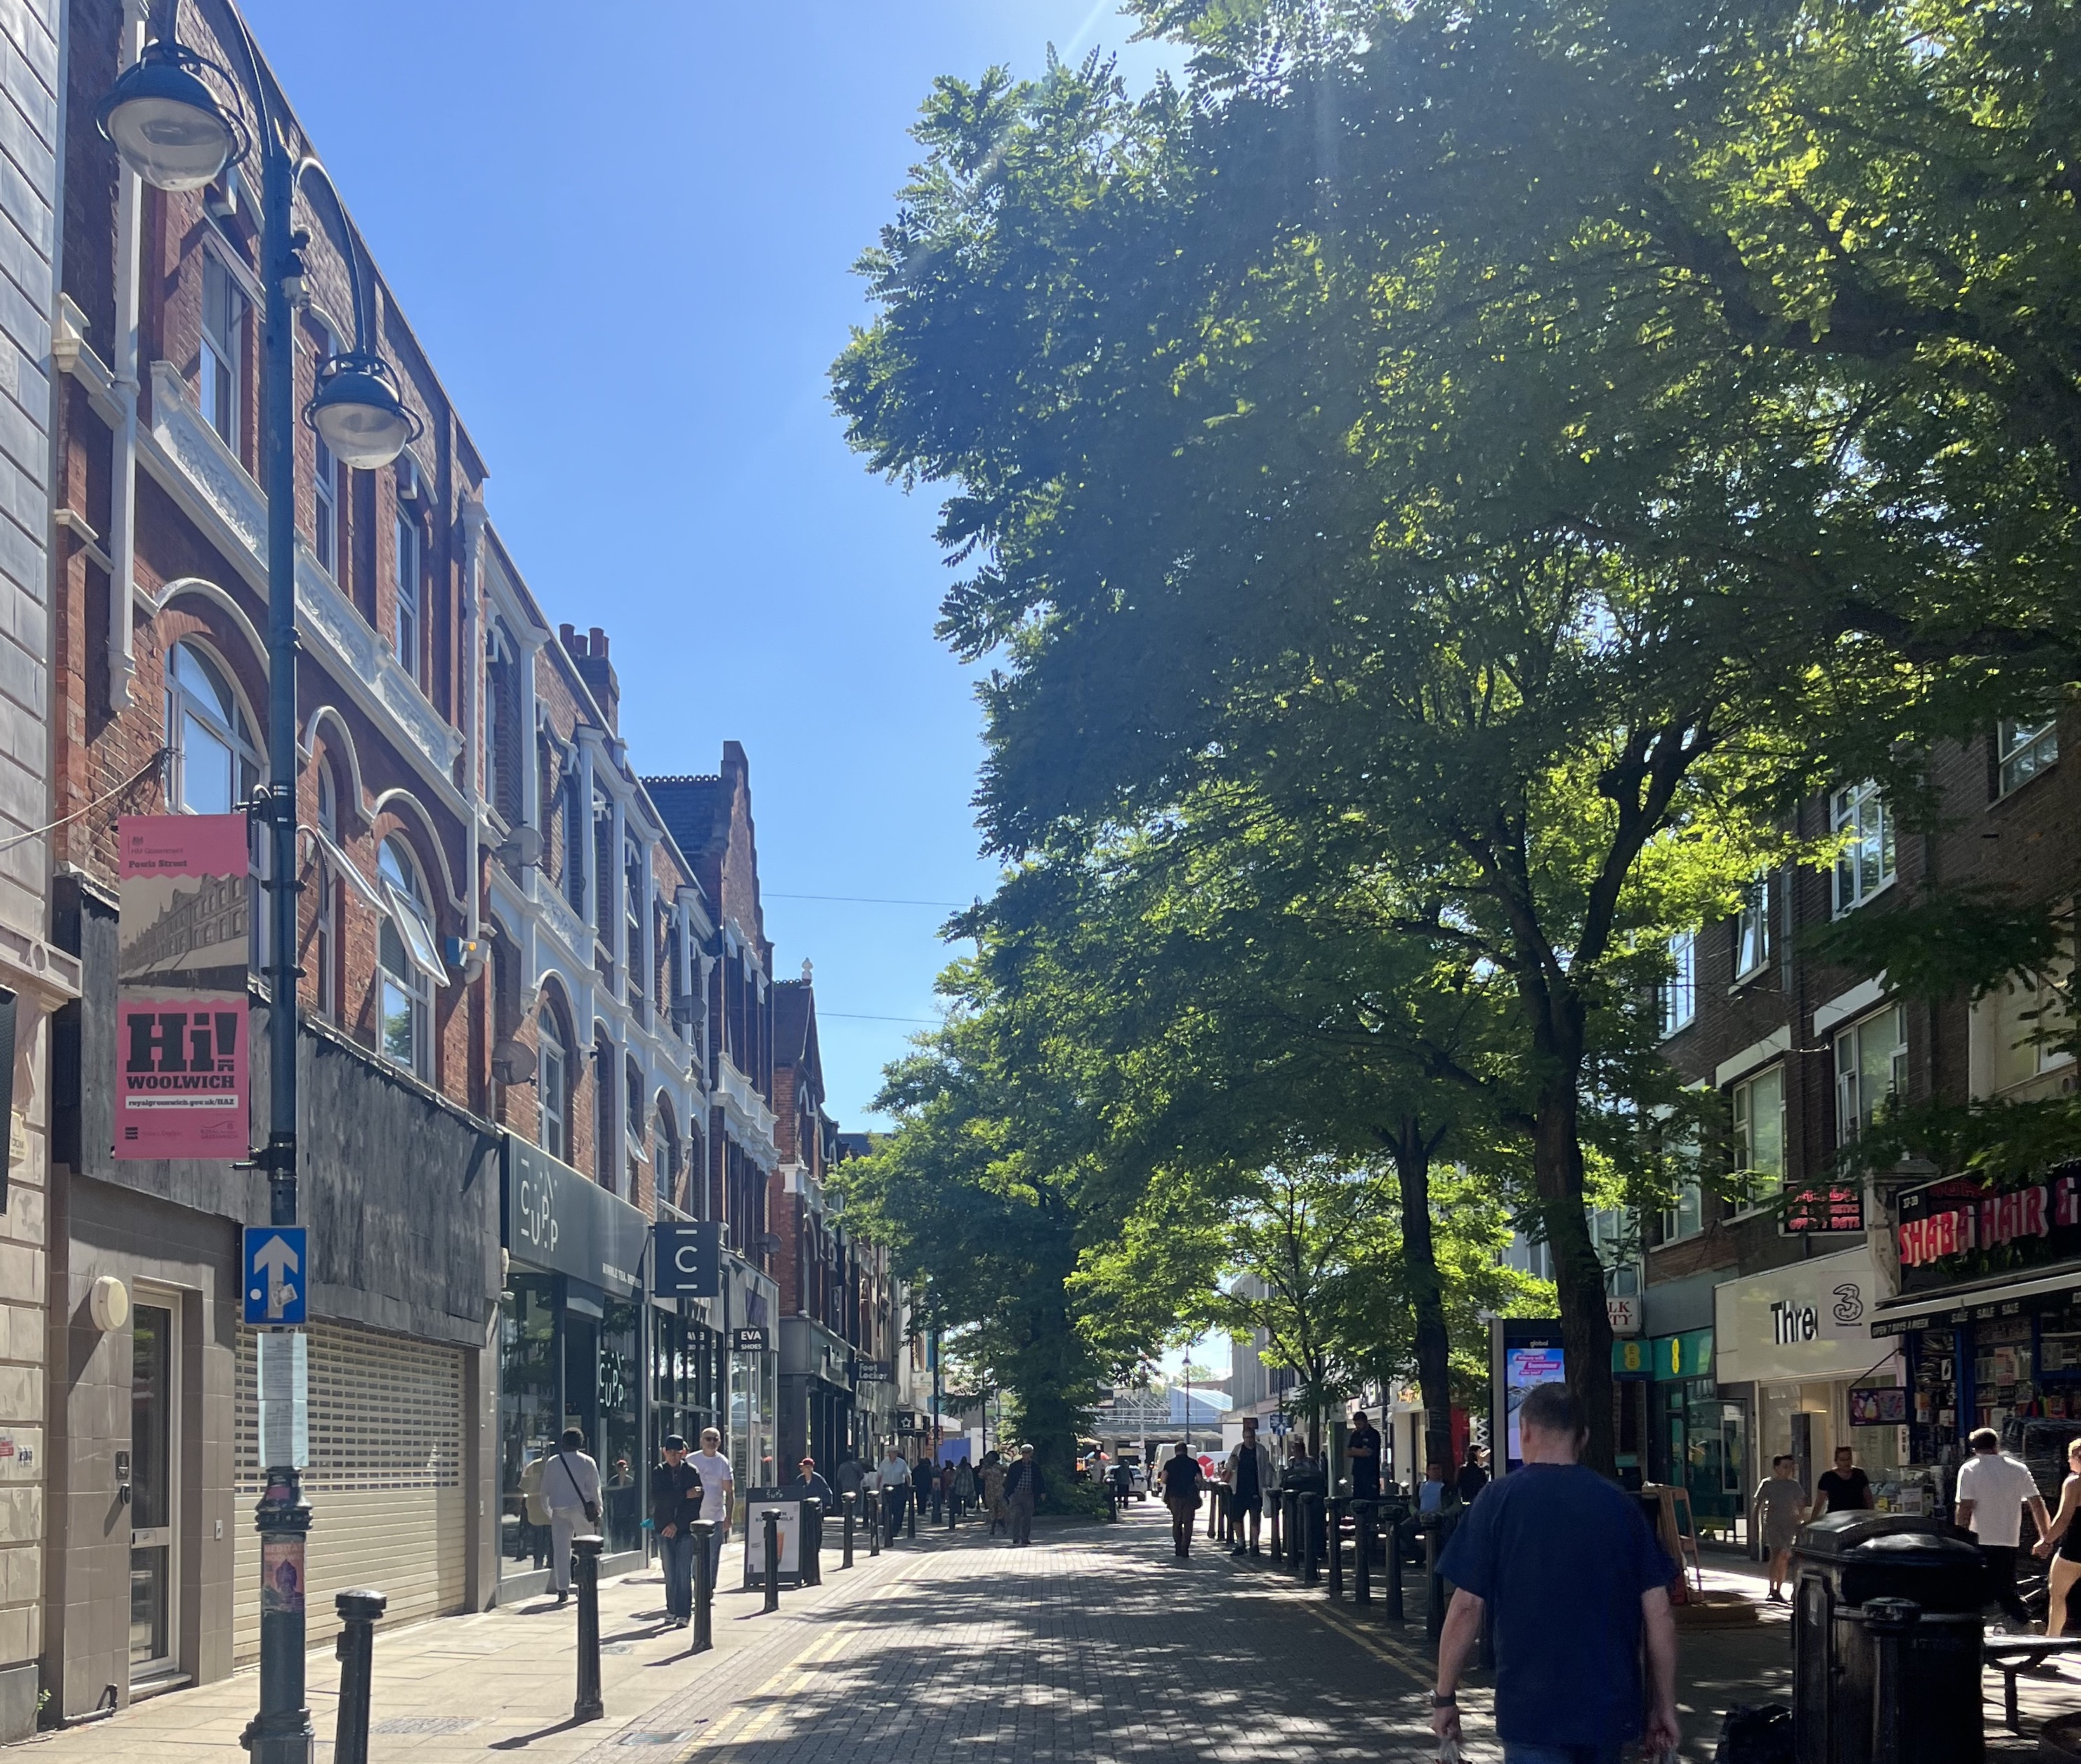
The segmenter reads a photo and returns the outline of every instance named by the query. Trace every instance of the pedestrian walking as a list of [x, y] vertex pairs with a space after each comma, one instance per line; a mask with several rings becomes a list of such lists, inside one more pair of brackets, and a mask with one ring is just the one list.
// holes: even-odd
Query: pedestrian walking
[[942, 1464], [931, 1476], [928, 1484], [930, 1497], [931, 1521], [936, 1525], [943, 1518], [943, 1507], [951, 1499], [952, 1473], [951, 1465]]
[[2020, 1544], [2022, 1513], [2028, 1509], [2040, 1538], [2050, 1531], [2050, 1522], [2033, 1474], [2020, 1460], [2001, 1450], [1999, 1435], [1992, 1428], [1982, 1428], [1968, 1437], [1974, 1455], [1959, 1470], [1954, 1497], [1957, 1525], [1974, 1533], [1986, 1561], [1990, 1595], [2012, 1623], [2028, 1632], [2030, 1619], [2015, 1585], [2016, 1557]]
[[1276, 1471], [1271, 1450], [1259, 1438], [1257, 1418], [1253, 1415], [1242, 1418], [1241, 1441], [1232, 1449], [1223, 1468], [1223, 1479], [1227, 1486], [1232, 1522], [1232, 1556], [1260, 1554], [1260, 1537], [1263, 1500], [1274, 1486]]
[[1354, 1414], [1346, 1448], [1348, 1462], [1352, 1499], [1378, 1500], [1381, 1489], [1382, 1455], [1381, 1435], [1362, 1409]]
[[865, 1476], [865, 1469], [856, 1453], [850, 1451], [835, 1468], [831, 1480], [840, 1502], [848, 1493], [855, 1496], [856, 1509]]
[[1191, 1539], [1200, 1503], [1201, 1466], [1190, 1454], [1186, 1443], [1181, 1440], [1175, 1447], [1173, 1456], [1162, 1465], [1162, 1498], [1172, 1517], [1175, 1556], [1179, 1559], [1189, 1559]]
[[701, 1518], [716, 1522], [709, 1540], [709, 1586], [718, 1585], [720, 1556], [734, 1512], [734, 1474], [729, 1460], [721, 1451], [721, 1437], [717, 1428], [708, 1427], [700, 1434], [700, 1450], [689, 1459], [700, 1479], [702, 1489]]
[[1805, 1493], [1796, 1478], [1796, 1461], [1791, 1455], [1781, 1455], [1772, 1459], [1772, 1474], [1759, 1484], [1752, 1502], [1755, 1519], [1768, 1558], [1768, 1598], [1784, 1602], [1783, 1583], [1790, 1577], [1789, 1556], [1806, 1510]]
[[588, 1533], [599, 1525], [602, 1514], [600, 1474], [596, 1461], [584, 1451], [585, 1434], [576, 1426], [563, 1430], [554, 1460], [546, 1465], [542, 1487], [549, 1509], [551, 1534], [550, 1581], [558, 1606], [568, 1602], [571, 1590], [572, 1544], [582, 1525]]
[[2049, 1527], [2034, 1547], [2034, 1553], [2041, 1559], [2048, 1558], [2048, 1611], [2045, 1633], [2048, 1637], [2064, 1636], [2067, 1602], [2076, 1579], [2081, 1577], [2081, 1529], [2075, 1524], [2077, 1511], [2081, 1510], [2081, 1436], [2068, 1443], [2066, 1458], [2068, 1472], [2063, 1482], [2058, 1508]]
[[784, 1492], [788, 1498], [800, 1501], [814, 1498], [820, 1502], [826, 1513], [830, 1512], [835, 1505], [832, 1489], [826, 1479], [818, 1472], [813, 1458], [806, 1455], [799, 1460], [796, 1476]]
[[958, 1514], [965, 1516], [973, 1509], [976, 1499], [977, 1483], [973, 1469], [968, 1459], [964, 1456], [955, 1468], [954, 1491], [956, 1510]]
[[551, 1513], [542, 1489], [542, 1479], [554, 1449], [546, 1440], [541, 1445], [536, 1458], [524, 1466], [519, 1481], [522, 1497], [524, 1536], [521, 1546], [532, 1554], [533, 1567], [538, 1570], [546, 1566], [551, 1544]]
[[877, 1466], [882, 1504], [882, 1527], [885, 1538], [893, 1544], [901, 1531], [905, 1508], [910, 1490], [910, 1468], [892, 1443]]
[[921, 1455], [912, 1466], [912, 1497], [914, 1514], [921, 1520], [927, 1518], [936, 1480], [936, 1470], [928, 1458]]
[[650, 1516], [658, 1540], [665, 1583], [667, 1623], [671, 1627], [687, 1628], [692, 1617], [693, 1552], [696, 1541], [691, 1522], [702, 1515], [704, 1491], [698, 1469], [689, 1461], [686, 1440], [673, 1433], [662, 1442], [662, 1462], [652, 1469], [650, 1482]]
[[1872, 1488], [1867, 1472], [1856, 1466], [1853, 1448], [1845, 1446], [1838, 1447], [1834, 1455], [1834, 1468], [1820, 1476], [1817, 1484], [1817, 1498], [1813, 1510], [1815, 1517], [1842, 1510], [1871, 1509], [1874, 1502]]
[[1008, 1471], [998, 1450], [993, 1447], [985, 1455], [982, 1474], [982, 1499], [989, 1517], [988, 1535], [995, 1536], [1001, 1529], [1008, 1529], [1008, 1517], [1003, 1493]]
[[1486, 1461], [1489, 1454], [1486, 1448], [1470, 1443], [1455, 1485], [1456, 1493], [1461, 1506], [1470, 1506], [1490, 1480]]
[[1011, 1464], [1007, 1473], [1004, 1492], [1012, 1546], [1022, 1548], [1030, 1544], [1034, 1510], [1045, 1488], [1032, 1445], [1021, 1444], [1019, 1458]]
[[[1455, 1588], [1439, 1644], [1432, 1728], [1443, 1740], [1461, 1740], [1457, 1686], [1490, 1616], [1496, 1661], [1494, 1716], [1506, 1764], [1617, 1764], [1625, 1745], [1638, 1736], [1644, 1758], [1658, 1759], [1681, 1743], [1675, 1703], [1676, 1633], [1667, 1589], [1678, 1573], [1629, 1494], [1577, 1460], [1587, 1434], [1581, 1405], [1564, 1384], [1546, 1384], [1528, 1391], [1518, 1415], [1524, 1467], [1484, 1493], [1457, 1526], [1439, 1567]], [[1650, 1675], [1644, 1688], [1640, 1669], [1643, 1641]]]

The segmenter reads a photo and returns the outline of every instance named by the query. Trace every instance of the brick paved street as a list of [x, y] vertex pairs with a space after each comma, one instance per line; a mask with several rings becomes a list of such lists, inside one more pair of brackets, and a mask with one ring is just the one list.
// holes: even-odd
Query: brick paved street
[[[952, 1534], [927, 1531], [844, 1574], [830, 1552], [824, 1588], [788, 1595], [777, 1618], [762, 1615], [757, 1595], [729, 1591], [717, 1598], [715, 1652], [689, 1657], [683, 1636], [656, 1628], [661, 1590], [654, 1575], [627, 1577], [603, 1590], [606, 1720], [572, 1725], [571, 1618], [540, 1602], [393, 1632], [379, 1637], [372, 1759], [437, 1764], [523, 1753], [530, 1764], [909, 1764], [912, 1759], [1165, 1759], [1239, 1738], [1254, 1763], [1349, 1758], [1416, 1764], [1436, 1755], [1427, 1730], [1428, 1667], [1416, 1576], [1404, 1627], [1297, 1585], [1263, 1559], [1238, 1564], [1201, 1538], [1189, 1565], [1172, 1561], [1162, 1510], [1145, 1502], [1119, 1527], [1041, 1524], [1032, 1549], [1015, 1552], [971, 1524]], [[255, 1680], [244, 1673], [220, 1684], [145, 1702], [109, 1722], [43, 1737], [21, 1749], [25, 1764], [79, 1764], [146, 1752], [177, 1762], [243, 1758], [236, 1737], [251, 1711]], [[1784, 1612], [1767, 1607], [1756, 1623], [1684, 1632], [1684, 1705], [1688, 1764], [1710, 1760], [1722, 1713], [1732, 1704], [1786, 1696], [1789, 1661]], [[2035, 1725], [2048, 1714], [2081, 1708], [2081, 1682], [2025, 1681], [2026, 1742], [1991, 1739], [1991, 1758], [2033, 1756]], [[337, 1669], [314, 1654], [310, 1672], [321, 1759], [330, 1759]], [[1487, 1694], [1478, 1679], [1463, 1693], [1474, 1759], [1495, 1760]], [[1734, 1564], [1708, 1571], [1715, 1589], [1743, 1592], [1756, 1582]]]

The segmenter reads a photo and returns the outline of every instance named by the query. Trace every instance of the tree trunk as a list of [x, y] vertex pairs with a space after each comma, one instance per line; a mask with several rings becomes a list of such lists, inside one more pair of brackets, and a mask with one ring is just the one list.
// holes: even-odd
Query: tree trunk
[[1432, 1145], [1417, 1118], [1404, 1116], [1391, 1143], [1399, 1191], [1404, 1262], [1414, 1302], [1419, 1384], [1425, 1412], [1426, 1460], [1452, 1464], [1450, 1346], [1430, 1204], [1429, 1178]]
[[1616, 1474], [1611, 1334], [1602, 1263], [1596, 1254], [1584, 1208], [1583, 1161], [1579, 1133], [1579, 1057], [1556, 1073], [1538, 1101], [1533, 1143], [1535, 1180], [1541, 1199], [1541, 1223], [1553, 1260], [1568, 1383], [1583, 1407], [1588, 1435], [1581, 1460], [1608, 1477]]

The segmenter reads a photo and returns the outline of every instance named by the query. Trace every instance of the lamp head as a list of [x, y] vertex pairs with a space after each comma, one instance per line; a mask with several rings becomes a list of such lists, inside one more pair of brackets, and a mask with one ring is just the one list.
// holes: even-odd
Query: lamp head
[[317, 393], [305, 409], [305, 419], [338, 459], [354, 469], [375, 469], [390, 464], [422, 430], [423, 424], [402, 401], [388, 365], [371, 353], [332, 357], [322, 371]]
[[244, 156], [250, 142], [243, 122], [221, 105], [199, 74], [208, 64], [177, 43], [158, 40], [148, 44], [141, 59], [122, 74], [99, 108], [99, 124], [124, 162], [143, 181], [162, 191], [180, 191], [202, 188], [216, 179], [229, 163]]

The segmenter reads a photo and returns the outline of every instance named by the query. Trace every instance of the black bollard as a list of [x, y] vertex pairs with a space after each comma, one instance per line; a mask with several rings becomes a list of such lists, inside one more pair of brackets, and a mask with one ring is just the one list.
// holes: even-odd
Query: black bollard
[[1301, 1497], [1301, 1524], [1305, 1539], [1303, 1548], [1303, 1582], [1310, 1586], [1319, 1584], [1321, 1575], [1322, 1496], [1310, 1490]]
[[713, 1539], [718, 1522], [705, 1519], [690, 1521], [689, 1528], [694, 1539], [692, 1637], [689, 1652], [706, 1652], [713, 1647], [712, 1604], [713, 1594]]
[[950, 1531], [956, 1528], [956, 1502], [950, 1490], [945, 1498], [947, 1527]]
[[1401, 1623], [1406, 1621], [1401, 1540], [1399, 1532], [1399, 1522], [1391, 1511], [1385, 1536], [1385, 1563], [1388, 1577], [1387, 1597], [1387, 1617], [1391, 1623]]
[[821, 1541], [822, 1499], [810, 1497], [801, 1504], [799, 1527], [799, 1584], [805, 1587], [821, 1585]]
[[881, 1491], [878, 1488], [875, 1492], [868, 1515], [869, 1557], [877, 1556], [881, 1552], [885, 1502]]
[[342, 1666], [337, 1713], [334, 1754], [335, 1764], [368, 1764], [372, 1665], [372, 1628], [387, 1606], [387, 1594], [372, 1590], [354, 1590], [335, 1594], [335, 1606], [343, 1626], [336, 1644], [336, 1656]]
[[848, 1491], [841, 1495], [843, 1512], [842, 1569], [851, 1569], [854, 1566], [856, 1506], [858, 1497], [855, 1492]]
[[1355, 1553], [1353, 1600], [1359, 1606], [1370, 1605], [1372, 1599], [1371, 1558], [1376, 1539], [1377, 1502], [1370, 1500], [1355, 1500], [1352, 1503], [1355, 1531]]
[[604, 1542], [598, 1535], [573, 1539], [574, 1564], [578, 1600], [577, 1650], [577, 1693], [574, 1707], [573, 1721], [581, 1722], [603, 1718], [604, 1712], [602, 1696], [599, 1598], [599, 1564]]
[[1427, 1635], [1434, 1644], [1441, 1635], [1444, 1616], [1444, 1601], [1442, 1596], [1442, 1582], [1437, 1569], [1440, 1546], [1438, 1530], [1435, 1523], [1425, 1526], [1426, 1559]]
[[1275, 1489], [1266, 1498], [1266, 1520], [1270, 1533], [1270, 1557], [1272, 1561], [1283, 1566], [1284, 1559], [1281, 1539], [1284, 1528], [1281, 1521], [1284, 1503], [1283, 1496]]
[[1297, 1577], [1302, 1573], [1306, 1549], [1305, 1505], [1302, 1495], [1297, 1490], [1287, 1496], [1288, 1540], [1287, 1544], [1288, 1566], [1290, 1573]]
[[906, 1504], [906, 1535], [914, 1541], [916, 1535], [917, 1515], [919, 1502], [914, 1485]]
[[780, 1553], [779, 1527], [781, 1516], [777, 1508], [762, 1509], [764, 1544], [764, 1595], [763, 1612], [776, 1612], [780, 1607]]
[[1343, 1590], [1343, 1569], [1342, 1528], [1343, 1514], [1347, 1505], [1346, 1497], [1332, 1497], [1326, 1503], [1327, 1518], [1326, 1539], [1328, 1559], [1328, 1596], [1332, 1602], [1342, 1602]]

